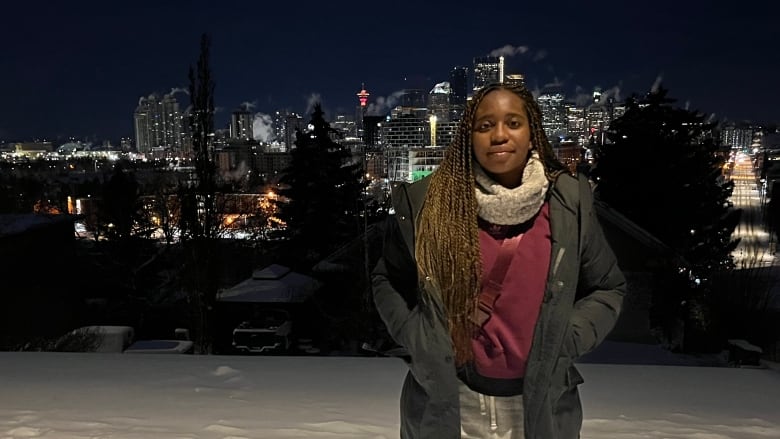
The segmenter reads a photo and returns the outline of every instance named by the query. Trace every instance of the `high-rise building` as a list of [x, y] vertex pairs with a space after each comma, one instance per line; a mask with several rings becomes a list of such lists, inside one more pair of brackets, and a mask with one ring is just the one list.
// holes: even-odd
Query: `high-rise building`
[[752, 146], [754, 135], [758, 130], [754, 127], [746, 124], [740, 124], [730, 123], [722, 127], [720, 135], [721, 144], [730, 146], [733, 148], [737, 148], [747, 150]]
[[272, 127], [274, 138], [281, 143], [285, 143], [284, 142], [286, 131], [286, 118], [287, 112], [283, 111], [276, 111], [272, 117]]
[[468, 67], [456, 66], [450, 72], [449, 82], [450, 84], [450, 107], [451, 109], [450, 120], [460, 120], [465, 109], [468, 92]]
[[497, 57], [493, 56], [485, 56], [483, 57], [475, 57], [473, 60], [473, 64], [474, 78], [472, 90], [475, 92], [487, 85], [493, 83], [503, 82], [504, 78], [504, 57], [502, 56]]
[[452, 122], [437, 123], [435, 129], [435, 141], [432, 146], [440, 146], [445, 147], [450, 145], [456, 135], [459, 123], [456, 121], [450, 121]]
[[230, 139], [249, 140], [253, 140], [253, 114], [245, 108], [241, 108], [232, 112], [230, 128]]
[[593, 90], [592, 99], [592, 103], [585, 108], [585, 120], [589, 138], [588, 141], [603, 145], [607, 140], [606, 133], [613, 120], [620, 117], [624, 114], [626, 109], [625, 104], [616, 102], [614, 97], [608, 94], [604, 94], [598, 86]]
[[430, 142], [430, 125], [429, 120], [409, 114], [405, 114], [391, 119], [383, 123], [381, 127], [381, 133], [383, 144], [387, 147], [418, 148], [429, 146]]
[[585, 116], [585, 110], [584, 108], [573, 103], [565, 103], [567, 121], [566, 132], [568, 136], [576, 140], [581, 145], [585, 145], [587, 142], [588, 131]]
[[295, 113], [290, 113], [285, 116], [284, 138], [285, 150], [289, 151], [295, 146], [296, 138], [296, 131], [302, 131], [304, 127], [304, 122], [302, 116]]
[[554, 143], [555, 137], [565, 135], [568, 122], [563, 90], [559, 85], [546, 85], [537, 99], [542, 114], [543, 122], [543, 128], [550, 141]]
[[426, 105], [426, 94], [424, 90], [420, 89], [405, 89], [401, 97], [401, 106], [405, 107], [414, 108], [424, 108]]
[[153, 150], [163, 150], [177, 152], [182, 151], [185, 135], [185, 127], [184, 118], [179, 109], [179, 105], [173, 94], [166, 94], [161, 97], [154, 93], [146, 97], [140, 98], [134, 114], [134, 121], [136, 148], [138, 152], [147, 153]]
[[390, 147], [384, 150], [387, 163], [387, 177], [390, 182], [413, 182], [418, 180], [433, 172], [440, 164], [443, 159], [446, 148], [442, 147], [409, 148], [399, 147]]
[[438, 123], [449, 122], [450, 118], [450, 97], [451, 93], [450, 84], [447, 82], [443, 82], [435, 85], [428, 95], [428, 117], [435, 116]]
[[364, 143], [368, 149], [375, 149], [382, 145], [383, 141], [381, 133], [382, 125], [386, 117], [373, 115], [367, 115], [364, 119], [364, 124], [363, 139]]
[[357, 130], [356, 123], [352, 116], [348, 115], [341, 114], [337, 114], [331, 123], [331, 127], [336, 130], [342, 135], [348, 137], [357, 137]]
[[504, 82], [508, 84], [514, 84], [518, 85], [523, 86], [525, 85], [524, 76], [523, 74], [507, 74], [506, 76], [505, 74]]
[[417, 118], [422, 119], [427, 118], [427, 93], [421, 89], [404, 89], [400, 97], [400, 104], [391, 110], [391, 117], [395, 119], [403, 115], [408, 116], [410, 115]]

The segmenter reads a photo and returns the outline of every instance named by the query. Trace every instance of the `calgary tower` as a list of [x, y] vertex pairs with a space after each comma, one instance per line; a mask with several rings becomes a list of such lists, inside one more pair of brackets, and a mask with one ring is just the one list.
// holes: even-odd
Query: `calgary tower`
[[363, 82], [361, 89], [361, 90], [357, 95], [359, 99], [360, 103], [360, 107], [365, 111], [366, 105], [367, 107], [368, 96], [370, 95], [365, 88], [365, 86]]
[[363, 125], [363, 121], [365, 114], [367, 110], [367, 105], [369, 94], [365, 88], [364, 82], [361, 86], [361, 91], [357, 93], [358, 98], [360, 103], [356, 110], [356, 126], [359, 136], [362, 135], [364, 126]]

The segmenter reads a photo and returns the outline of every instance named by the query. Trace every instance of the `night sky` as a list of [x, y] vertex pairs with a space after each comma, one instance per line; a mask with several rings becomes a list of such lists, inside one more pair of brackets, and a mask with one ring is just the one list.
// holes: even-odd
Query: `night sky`
[[[570, 99], [590, 94], [596, 85], [622, 99], [633, 93], [644, 94], [659, 80], [680, 103], [724, 121], [780, 122], [780, 1], [711, 2], [688, 0], [486, 2], [482, 1], [394, 1], [376, 2], [287, 0], [230, 2], [180, 1], [44, 1], [4, 2], [0, 42], [0, 141], [83, 138], [97, 142], [133, 136], [133, 112], [140, 97], [188, 87], [188, 68], [198, 60], [200, 35], [206, 31], [212, 38], [211, 64], [216, 84], [217, 128], [226, 125], [231, 110], [250, 102], [254, 112], [267, 113], [285, 109], [305, 114], [314, 100], [321, 101], [329, 119], [337, 113], [353, 114], [362, 82], [376, 105], [404, 88], [432, 88], [435, 83], [448, 80], [449, 69], [457, 65], [471, 66], [473, 58], [503, 48], [508, 73], [523, 73], [532, 90], [557, 81]], [[189, 96], [178, 93], [183, 110], [189, 105]]]

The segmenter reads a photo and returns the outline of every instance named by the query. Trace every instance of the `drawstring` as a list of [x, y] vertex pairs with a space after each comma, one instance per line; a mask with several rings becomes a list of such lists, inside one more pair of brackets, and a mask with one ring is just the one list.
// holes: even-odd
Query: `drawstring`
[[490, 429], [493, 433], [498, 430], [497, 419], [497, 411], [495, 397], [484, 395], [478, 392], [478, 397], [480, 408], [480, 414], [483, 416], [489, 416], [490, 425]]
[[498, 430], [497, 421], [496, 406], [495, 397], [489, 395], [488, 400], [490, 408], [490, 429], [494, 432]]

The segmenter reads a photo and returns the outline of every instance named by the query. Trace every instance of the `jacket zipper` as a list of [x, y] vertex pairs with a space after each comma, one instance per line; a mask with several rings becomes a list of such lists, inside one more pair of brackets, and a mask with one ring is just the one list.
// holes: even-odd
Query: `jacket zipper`
[[557, 274], [557, 270], [559, 267], [561, 261], [565, 252], [565, 248], [559, 248], [555, 258], [553, 267], [552, 271], [552, 275], [553, 277]]
[[[556, 253], [549, 275], [549, 279], [548, 283], [553, 282], [557, 274], [558, 269], [565, 253], [565, 248], [559, 248]], [[545, 288], [545, 291], [543, 301], [545, 304], [549, 301], [552, 295], [552, 291], [556, 285], [552, 285], [552, 287]], [[556, 283], [560, 284], [562, 281], [557, 281]]]

